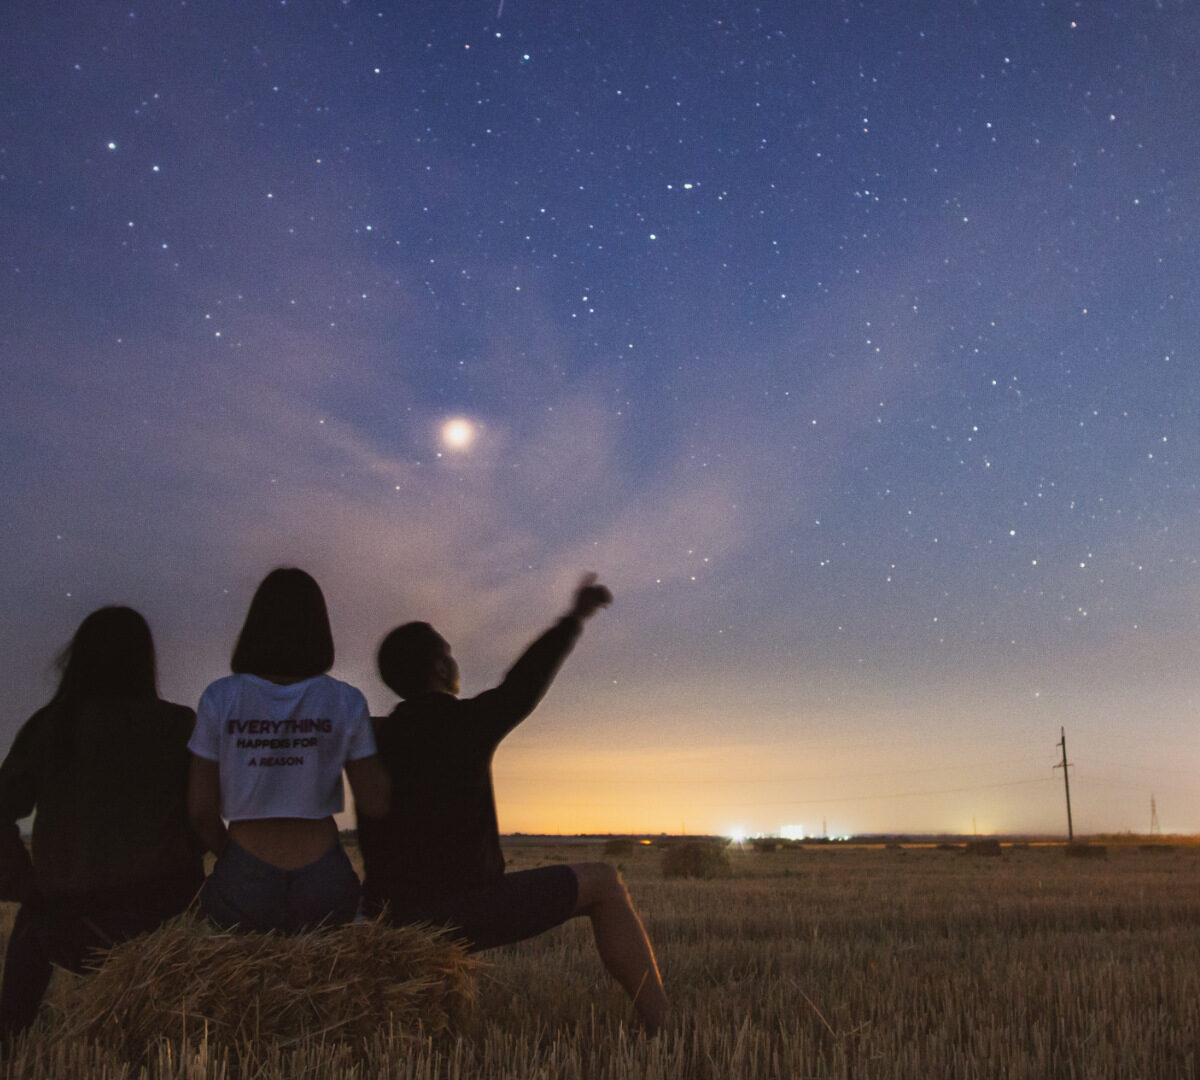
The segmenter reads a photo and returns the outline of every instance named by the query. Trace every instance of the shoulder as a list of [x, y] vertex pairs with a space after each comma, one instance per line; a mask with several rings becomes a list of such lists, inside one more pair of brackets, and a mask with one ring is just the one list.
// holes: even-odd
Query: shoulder
[[468, 706], [475, 699], [462, 699], [448, 693], [438, 692], [428, 692], [415, 697], [405, 699], [397, 703], [390, 715], [389, 719], [402, 720], [418, 719], [430, 715], [444, 716], [456, 713]]
[[458, 728], [471, 714], [471, 699], [459, 699], [451, 695], [440, 693], [431, 693], [398, 702], [390, 714], [376, 721], [376, 731], [403, 732], [432, 731], [445, 737]]
[[320, 686], [328, 693], [341, 695], [353, 698], [365, 698], [361, 691], [354, 685], [325, 674], [317, 676], [313, 679], [313, 684]]
[[164, 699], [156, 699], [154, 706], [163, 716], [194, 716], [194, 710], [188, 706], [175, 702]]
[[351, 684], [327, 675], [319, 675], [312, 680], [312, 685], [326, 700], [336, 702], [349, 709], [367, 711], [367, 706], [365, 695], [356, 687]]
[[154, 706], [154, 711], [162, 721], [177, 726], [190, 728], [195, 723], [196, 713], [192, 708], [181, 704], [159, 699]]
[[36, 734], [54, 725], [58, 717], [60, 710], [54, 703], [46, 705], [34, 712], [19, 730], [17, 738], [28, 737]]
[[213, 681], [206, 687], [201, 696], [201, 702], [207, 698], [222, 700], [232, 696], [244, 681], [244, 675], [228, 675]]
[[44, 742], [51, 734], [57, 725], [60, 710], [53, 704], [49, 704], [39, 709], [21, 726], [13, 740], [11, 753], [27, 752]]
[[197, 722], [202, 726], [208, 725], [218, 721], [235, 707], [240, 698], [244, 676], [230, 675], [211, 682], [201, 694], [196, 711]]
[[439, 742], [451, 738], [455, 725], [451, 716], [428, 707], [427, 696], [399, 701], [388, 715], [371, 718], [378, 750], [387, 761], [408, 760], [415, 746], [426, 746], [432, 740]]

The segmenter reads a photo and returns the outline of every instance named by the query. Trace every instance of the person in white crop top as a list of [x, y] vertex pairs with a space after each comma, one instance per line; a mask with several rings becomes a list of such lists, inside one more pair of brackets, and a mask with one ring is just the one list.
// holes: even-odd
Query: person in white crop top
[[358, 904], [359, 881], [339, 842], [333, 815], [344, 808], [342, 769], [348, 776], [360, 816], [380, 817], [388, 808], [389, 782], [378, 760], [366, 700], [358, 689], [327, 675], [335, 654], [324, 597], [314, 578], [297, 568], [279, 568], [268, 574], [255, 593], [231, 660], [233, 674], [211, 683], [201, 697], [189, 750], [192, 754], [188, 794], [189, 814], [194, 830], [219, 858], [201, 893], [201, 910], [218, 925], [248, 930], [296, 932], [321, 923], [334, 924], [352, 920]]

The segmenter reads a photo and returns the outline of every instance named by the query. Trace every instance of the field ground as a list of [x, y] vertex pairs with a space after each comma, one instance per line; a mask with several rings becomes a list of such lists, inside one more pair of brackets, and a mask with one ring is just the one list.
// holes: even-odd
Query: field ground
[[[631, 1080], [657, 1078], [1081, 1078], [1180, 1078], [1200, 1076], [1200, 846], [1151, 848], [1111, 844], [1104, 859], [1065, 858], [1059, 846], [1006, 847], [1001, 858], [976, 857], [928, 846], [786, 848], [772, 853], [732, 850], [733, 876], [715, 880], [663, 879], [658, 844], [617, 857], [653, 941], [678, 1015], [669, 1029], [653, 1040], [630, 1028], [630, 1008], [599, 967], [587, 924], [578, 920], [536, 940], [485, 954], [477, 1012], [452, 1039], [414, 1040], [383, 1030], [369, 1045], [296, 1048], [245, 1048], [240, 1060], [201, 1049], [148, 1048], [147, 1066], [110, 1061], [86, 1045], [50, 1045], [36, 1034], [16, 1049], [0, 1076], [319, 1077]], [[601, 858], [602, 844], [553, 845], [513, 839], [506, 845], [512, 868]]]

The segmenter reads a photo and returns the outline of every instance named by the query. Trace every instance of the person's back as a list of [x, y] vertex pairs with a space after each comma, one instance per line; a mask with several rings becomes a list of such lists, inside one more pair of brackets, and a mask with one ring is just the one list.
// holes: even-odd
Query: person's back
[[366, 865], [366, 896], [386, 896], [392, 900], [490, 883], [504, 874], [504, 859], [500, 852], [490, 766], [497, 742], [480, 722], [471, 700], [462, 701], [443, 693], [430, 693], [399, 703], [390, 716], [375, 723], [379, 756], [392, 781], [392, 801], [388, 816], [375, 822], [365, 819], [359, 822]]
[[343, 767], [362, 811], [370, 815], [386, 810], [388, 781], [377, 760], [366, 700], [359, 690], [328, 675], [335, 655], [324, 596], [313, 577], [296, 568], [278, 568], [266, 576], [255, 592], [231, 660], [232, 674], [212, 682], [201, 696], [195, 731], [189, 745], [192, 755], [188, 787], [189, 816], [197, 833], [218, 858], [201, 894], [201, 911], [219, 926], [247, 930], [296, 932], [322, 923], [333, 924], [352, 920], [358, 907], [360, 883], [339, 841], [334, 815], [343, 809]]
[[36, 885], [43, 896], [107, 892], [131, 887], [194, 894], [203, 879], [201, 850], [186, 821], [187, 744], [195, 716], [190, 708], [159, 700], [118, 699], [81, 702], [70, 715], [53, 705], [34, 715], [23, 734], [21, 749], [37, 791], [32, 843]]
[[[144, 618], [130, 608], [114, 606], [98, 609], [83, 620], [59, 662], [63, 673], [55, 697], [22, 727], [0, 769], [0, 877], [4, 899], [21, 902], [8, 942], [0, 998], [0, 1033], [5, 1039], [33, 1022], [50, 977], [51, 962], [79, 971], [92, 951], [152, 929], [189, 905], [203, 879], [202, 849], [186, 824], [187, 742], [193, 726], [192, 710], [159, 700], [153, 639]], [[20, 836], [17, 821], [35, 812], [32, 860]]]

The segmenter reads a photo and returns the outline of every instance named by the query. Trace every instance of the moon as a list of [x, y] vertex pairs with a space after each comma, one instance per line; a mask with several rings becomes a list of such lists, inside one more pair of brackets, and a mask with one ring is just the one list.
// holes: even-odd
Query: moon
[[468, 450], [475, 440], [477, 432], [475, 427], [468, 419], [456, 417], [447, 420], [442, 424], [440, 433], [442, 444], [447, 450], [460, 452]]

